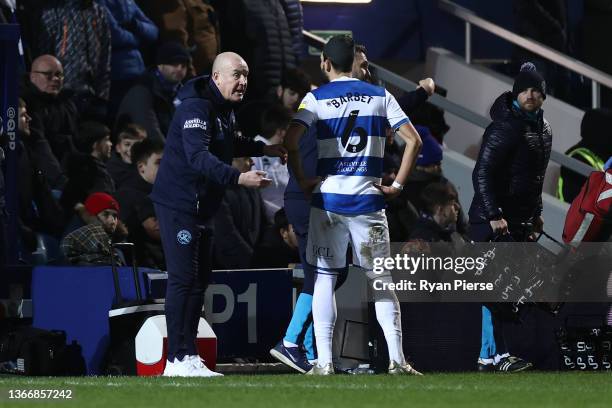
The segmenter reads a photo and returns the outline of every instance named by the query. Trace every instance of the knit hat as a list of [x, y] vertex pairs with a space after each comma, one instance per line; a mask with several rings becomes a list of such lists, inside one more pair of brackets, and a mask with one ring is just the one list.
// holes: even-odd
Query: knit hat
[[349, 35], [337, 35], [330, 38], [323, 48], [323, 54], [325, 58], [329, 59], [332, 63], [343, 71], [348, 68], [352, 67], [355, 51], [354, 41]]
[[105, 193], [100, 192], [96, 192], [89, 195], [85, 201], [84, 206], [88, 213], [94, 216], [96, 216], [101, 212], [108, 209], [111, 209], [119, 212], [119, 205], [117, 201], [110, 195]]
[[159, 48], [157, 52], [156, 58], [156, 62], [158, 65], [163, 64], [168, 65], [172, 65], [180, 63], [187, 64], [191, 61], [191, 57], [188, 50], [179, 43], [175, 42], [164, 42]]
[[532, 62], [527, 62], [522, 64], [518, 75], [516, 76], [512, 91], [513, 98], [517, 99], [518, 95], [527, 89], [532, 88], [537, 90], [543, 95], [543, 99], [546, 99], [546, 83], [541, 74], [537, 72], [536, 66]]
[[416, 125], [415, 128], [419, 134], [421, 138], [422, 142], [422, 148], [418, 156], [416, 164], [420, 166], [427, 166], [433, 164], [440, 163], [443, 157], [442, 148], [440, 144], [437, 141], [431, 134], [428, 128], [424, 126], [420, 126]]

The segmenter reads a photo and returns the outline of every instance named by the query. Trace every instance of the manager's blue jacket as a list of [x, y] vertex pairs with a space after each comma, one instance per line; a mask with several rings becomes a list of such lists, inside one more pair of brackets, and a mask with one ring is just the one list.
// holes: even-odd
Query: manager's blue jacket
[[226, 185], [237, 184], [240, 172], [230, 165], [233, 157], [259, 156], [263, 154], [263, 143], [241, 137], [235, 130], [235, 119], [231, 104], [225, 100], [212, 80], [209, 76], [202, 76], [189, 81], [182, 87], [177, 96], [179, 102], [168, 131], [164, 153], [152, 191], [151, 198], [155, 203], [183, 212], [199, 216], [203, 221], [213, 216], [221, 203]]

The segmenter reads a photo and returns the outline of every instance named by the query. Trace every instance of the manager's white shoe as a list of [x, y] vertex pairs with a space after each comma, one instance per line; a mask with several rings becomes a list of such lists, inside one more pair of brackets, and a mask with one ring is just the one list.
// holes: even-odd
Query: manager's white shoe
[[223, 376], [223, 374], [217, 373], [207, 368], [204, 364], [202, 359], [199, 356], [195, 355], [193, 356], [185, 356], [182, 360], [174, 359], [174, 361], [167, 361], [166, 366], [162, 375], [166, 377], [210, 377]]
[[193, 355], [189, 356], [186, 356], [185, 359], [189, 359], [193, 366], [193, 376], [198, 377], [220, 377], [224, 375], [222, 374], [211, 370], [204, 364], [204, 360], [198, 355]]

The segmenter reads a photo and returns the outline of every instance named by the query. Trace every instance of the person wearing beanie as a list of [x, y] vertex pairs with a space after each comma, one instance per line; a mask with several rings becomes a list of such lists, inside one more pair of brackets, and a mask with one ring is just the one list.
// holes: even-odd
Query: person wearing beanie
[[93, 216], [93, 221], [89, 224], [77, 229], [66, 236], [61, 242], [61, 248], [69, 264], [74, 265], [110, 265], [111, 261], [111, 253], [115, 258], [115, 262], [120, 265], [122, 262], [118, 254], [113, 252], [111, 244], [113, 235], [117, 229], [119, 212], [120, 208], [118, 203], [115, 198], [108, 194], [100, 192], [96, 192], [88, 196], [84, 203], [84, 207], [88, 215]]
[[[552, 146], [552, 130], [541, 109], [546, 95], [546, 82], [531, 63], [525, 63], [516, 77], [511, 91], [505, 92], [496, 99], [490, 110], [492, 122], [485, 130], [478, 157], [472, 175], [474, 195], [469, 212], [470, 230], [470, 239], [476, 242], [487, 242], [497, 240], [525, 242], [535, 240], [537, 233], [543, 231], [542, 204], [542, 188]], [[507, 304], [491, 304], [482, 307], [482, 317], [481, 350], [477, 365], [480, 371], [516, 372], [529, 369], [531, 364], [510, 354], [505, 341], [502, 318], [508, 317]]]
[[143, 126], [147, 133], [148, 137], [161, 141], [165, 140], [175, 109], [175, 98], [187, 74], [187, 70], [190, 63], [190, 55], [188, 50], [180, 44], [175, 42], [165, 42], [158, 48], [156, 58], [156, 66], [147, 71], [126, 94], [119, 107], [115, 124], [115, 129], [121, 129], [131, 122]]

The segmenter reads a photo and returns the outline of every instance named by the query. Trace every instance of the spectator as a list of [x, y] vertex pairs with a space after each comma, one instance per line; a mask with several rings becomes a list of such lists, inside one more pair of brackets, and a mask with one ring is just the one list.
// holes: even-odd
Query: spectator
[[459, 208], [457, 193], [450, 183], [434, 182], [425, 187], [421, 194], [421, 200], [424, 204], [424, 208], [420, 213], [419, 218], [410, 234], [410, 240], [421, 240], [429, 242], [452, 242], [459, 214]]
[[220, 50], [219, 30], [216, 12], [209, 0], [164, 0], [163, 2], [146, 0], [136, 0], [140, 7], [154, 22], [160, 28], [160, 40], [178, 42], [185, 48], [193, 50], [193, 67], [195, 71], [190, 73], [193, 75], [210, 74], [213, 60]]
[[266, 99], [257, 100], [246, 103], [236, 114], [236, 119], [242, 132], [246, 137], [253, 138], [262, 133], [261, 124], [261, 119], [264, 112], [274, 105], [281, 104], [292, 112], [296, 112], [299, 103], [310, 89], [311, 82], [309, 77], [301, 70], [297, 68], [284, 70], [281, 84], [277, 87], [275, 95], [270, 96]]
[[[271, 179], [271, 184], [260, 192], [264, 204], [267, 220], [273, 224], [275, 215], [284, 206], [284, 194], [289, 178], [287, 166], [278, 157], [260, 156], [262, 157], [252, 157], [255, 170], [260, 170], [266, 172], [266, 177]], [[279, 105], [273, 105], [264, 113], [261, 119], [261, 124], [262, 134], [255, 137], [254, 141], [260, 141], [268, 145], [282, 144], [288, 126], [292, 116], [290, 111], [284, 107]]]
[[[581, 122], [581, 140], [565, 152], [566, 155], [589, 165], [595, 170], [600, 171], [604, 170], [604, 163], [612, 154], [612, 138], [608, 137], [609, 132], [612, 127], [612, 111], [608, 109], [599, 108], [586, 111]], [[580, 191], [587, 178], [567, 168], [562, 166], [558, 183], [557, 195], [560, 200], [571, 203]]]
[[43, 3], [36, 28], [36, 38], [32, 46], [34, 55], [52, 54], [56, 56], [64, 64], [65, 85], [79, 94], [89, 95], [108, 102], [110, 86], [111, 37], [106, 9], [93, 0], [48, 0]]
[[188, 51], [178, 43], [169, 42], [164, 44], [159, 48], [157, 56], [157, 66], [149, 71], [127, 92], [120, 105], [117, 116], [116, 128], [121, 128], [126, 123], [135, 123], [144, 127], [149, 137], [160, 141], [164, 141], [173, 115], [175, 110], [174, 101], [182, 81], [185, 77], [190, 58]]
[[21, 97], [19, 103], [19, 115], [18, 132], [20, 140], [18, 147], [18, 161], [19, 187], [18, 191], [19, 197], [19, 219], [22, 236], [27, 250], [36, 250], [36, 233], [42, 232], [59, 237], [63, 227], [63, 220], [61, 208], [54, 198], [43, 171], [38, 163], [34, 161], [34, 157], [28, 147], [32, 133], [29, 126], [31, 119], [27, 111], [27, 106]]
[[[232, 183], [227, 188], [221, 205], [215, 217], [215, 234], [223, 239], [215, 240], [215, 256], [216, 264], [219, 269], [237, 269], [250, 267], [254, 255], [255, 249], [259, 242], [266, 222], [264, 207], [259, 190]], [[242, 173], [246, 173], [251, 170], [253, 163], [251, 157], [233, 158], [232, 166]]]
[[61, 248], [69, 263], [73, 265], [109, 265], [111, 260], [111, 253], [115, 258], [115, 263], [121, 266], [122, 262], [118, 254], [113, 252], [111, 244], [113, 235], [117, 229], [119, 209], [120, 208], [116, 200], [110, 195], [103, 193], [94, 193], [87, 197], [84, 204], [87, 213], [96, 218], [93, 222], [78, 229], [67, 235], [61, 242]]
[[273, 228], [269, 229], [262, 240], [261, 244], [256, 249], [252, 263], [252, 267], [257, 268], [287, 268], [289, 264], [296, 263], [300, 263], [297, 237], [292, 225], [288, 222], [286, 214], [282, 207], [275, 214]]
[[[525, 63], [516, 78], [511, 92], [505, 92], [496, 99], [491, 108], [492, 123], [485, 129], [483, 140], [473, 173], [474, 195], [469, 212], [470, 226], [470, 238], [476, 242], [485, 242], [500, 239], [522, 242], [532, 240], [535, 232], [541, 232], [543, 228], [542, 209], [542, 191], [545, 172], [549, 161], [552, 143], [551, 125], [544, 119], [541, 107], [546, 96], [546, 83], [533, 64]], [[513, 372], [529, 369], [532, 365], [520, 358], [510, 355], [506, 345], [502, 317], [503, 307], [497, 304], [482, 307], [482, 327], [481, 350], [477, 365], [479, 371], [490, 371]]]
[[114, 151], [111, 155], [111, 157], [107, 164], [108, 171], [113, 179], [117, 190], [129, 179], [135, 176], [137, 172], [132, 164], [131, 153], [131, 148], [134, 144], [143, 140], [146, 138], [146, 132], [142, 126], [134, 124], [129, 124], [118, 133], [114, 147]]
[[247, 96], [249, 100], [261, 99], [276, 92], [277, 87], [281, 82], [282, 74], [287, 68], [296, 68], [296, 58], [292, 44], [292, 39], [287, 20], [281, 0], [271, 0], [264, 2], [252, 0], [230, 0], [228, 1], [216, 1], [214, 5], [220, 17], [220, 26], [222, 42], [222, 51], [231, 51], [236, 52], [244, 57], [249, 66], [251, 73], [249, 80], [249, 91]]
[[110, 28], [112, 49], [111, 62], [111, 84], [110, 93], [109, 116], [114, 118], [117, 108], [125, 93], [133, 84], [136, 79], [144, 73], [145, 67], [139, 48], [154, 43], [158, 36], [158, 29], [155, 25], [141, 10], [133, 0], [100, 0], [99, 3], [108, 9], [108, 20]]
[[131, 154], [133, 165], [137, 170], [138, 176], [128, 179], [115, 195], [122, 209], [121, 220], [127, 227], [129, 232], [128, 239], [135, 244], [135, 252], [138, 265], [165, 270], [165, 262], [162, 247], [158, 221], [149, 195], [156, 178], [158, 169], [162, 158], [164, 146], [162, 142], [151, 139], [146, 139], [134, 144], [131, 148]]
[[63, 161], [67, 155], [75, 151], [74, 140], [77, 131], [79, 115], [75, 102], [73, 92], [64, 88], [64, 71], [62, 65], [58, 59], [51, 55], [42, 55], [34, 60], [28, 78], [25, 78], [22, 91], [22, 95], [28, 107], [32, 117], [32, 132], [44, 137], [48, 142], [58, 162]]
[[110, 140], [110, 129], [101, 123], [90, 121], [79, 124], [79, 132], [77, 140], [77, 148], [82, 152], [92, 157], [97, 169], [96, 177], [90, 192], [104, 192], [111, 193], [116, 190], [114, 182], [107, 169], [106, 163], [111, 157], [112, 144]]

